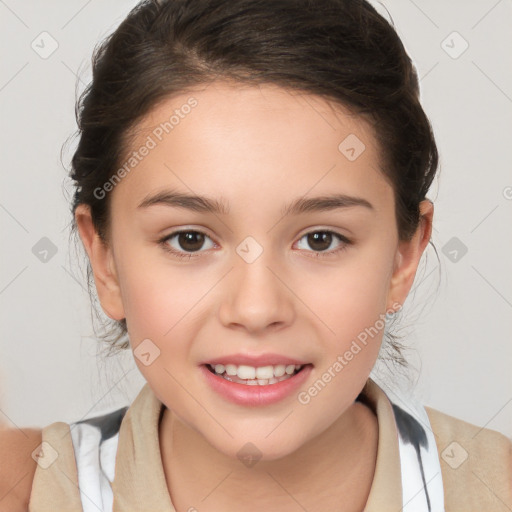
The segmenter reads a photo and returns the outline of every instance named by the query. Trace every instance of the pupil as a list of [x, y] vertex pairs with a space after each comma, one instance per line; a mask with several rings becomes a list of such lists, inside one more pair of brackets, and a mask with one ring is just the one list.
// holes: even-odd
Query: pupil
[[[308, 244], [314, 249], [321, 251], [328, 249], [331, 243], [332, 239], [332, 234], [325, 232], [319, 232], [313, 233], [308, 235]], [[317, 245], [320, 244], [320, 246]]]
[[204, 242], [204, 234], [197, 232], [189, 232], [185, 233], [179, 233], [179, 243], [182, 248], [186, 250], [192, 251], [196, 251], [200, 249]]

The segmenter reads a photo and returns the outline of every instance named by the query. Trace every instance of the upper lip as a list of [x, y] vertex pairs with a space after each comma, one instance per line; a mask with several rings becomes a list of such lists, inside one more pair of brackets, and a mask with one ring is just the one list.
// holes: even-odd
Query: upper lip
[[282, 365], [304, 365], [308, 363], [287, 356], [276, 354], [267, 353], [267, 354], [252, 355], [244, 354], [233, 354], [217, 357], [203, 362], [202, 364], [209, 364], [214, 366], [218, 364], [222, 364], [245, 365], [255, 367]]

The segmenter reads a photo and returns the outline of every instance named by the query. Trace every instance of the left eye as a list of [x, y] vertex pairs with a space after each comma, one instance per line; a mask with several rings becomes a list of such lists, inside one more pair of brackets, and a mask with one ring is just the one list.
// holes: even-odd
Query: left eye
[[[332, 254], [344, 249], [350, 242], [347, 238], [335, 232], [326, 230], [321, 230], [317, 231], [313, 231], [303, 235], [299, 241], [306, 239], [308, 245], [314, 249], [314, 252], [319, 253], [315, 256], [324, 256], [320, 253]], [[332, 250], [328, 250], [335, 239], [341, 242], [340, 246]]]

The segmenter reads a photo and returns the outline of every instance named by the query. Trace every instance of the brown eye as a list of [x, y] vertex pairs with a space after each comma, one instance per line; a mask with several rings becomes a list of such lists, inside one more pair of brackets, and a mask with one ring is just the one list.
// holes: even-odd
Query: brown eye
[[[206, 240], [212, 240], [206, 234], [199, 231], [191, 230], [181, 231], [172, 233], [160, 241], [166, 250], [177, 256], [190, 257], [196, 252], [200, 252], [204, 245]], [[213, 247], [213, 242], [210, 247]]]
[[[326, 256], [333, 255], [346, 248], [346, 247], [352, 243], [345, 237], [335, 232], [327, 230], [320, 230], [316, 231], [313, 231], [304, 235], [299, 241], [305, 240], [308, 243], [306, 244], [311, 250], [307, 252], [313, 252], [315, 256]], [[332, 248], [333, 243], [337, 240], [339, 243]]]
[[187, 251], [196, 251], [200, 249], [204, 243], [205, 236], [201, 233], [197, 232], [182, 232], [177, 235], [178, 246], [183, 249]]
[[331, 233], [327, 232], [314, 232], [316, 233], [311, 233], [307, 235], [307, 240], [310, 247], [315, 250], [320, 251], [324, 251], [328, 249], [332, 242], [333, 237]]

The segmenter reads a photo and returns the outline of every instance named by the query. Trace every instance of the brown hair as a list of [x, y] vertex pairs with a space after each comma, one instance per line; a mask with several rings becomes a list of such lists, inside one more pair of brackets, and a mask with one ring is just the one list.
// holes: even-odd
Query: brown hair
[[[76, 187], [72, 204], [73, 215], [78, 204], [84, 203], [90, 206], [94, 225], [99, 235], [108, 244], [109, 220], [109, 196], [99, 199], [93, 191], [108, 181], [118, 168], [129, 146], [131, 129], [160, 101], [191, 88], [218, 79], [227, 79], [254, 85], [267, 83], [319, 96], [342, 106], [370, 121], [381, 150], [382, 170], [394, 189], [397, 226], [400, 239], [409, 239], [417, 229], [420, 220], [419, 203], [425, 198], [437, 170], [438, 154], [431, 126], [420, 104], [417, 74], [395, 30], [368, 2], [361, 0], [152, 0], [144, 0], [137, 5], [115, 31], [95, 48], [92, 61], [93, 79], [78, 100], [76, 109], [79, 143], [72, 159], [71, 177]], [[111, 347], [128, 348], [129, 342], [118, 343], [126, 334], [126, 320], [114, 323], [110, 336]], [[396, 361], [404, 365], [397, 337], [387, 335], [397, 354]], [[88, 265], [87, 279], [91, 291], [91, 269]], [[72, 233], [76, 233], [76, 224], [73, 216]]]

